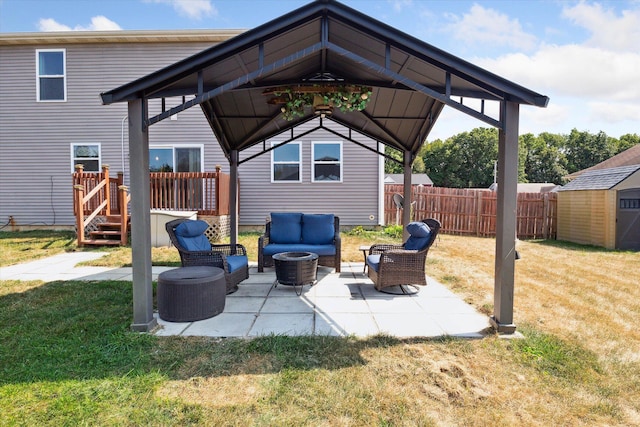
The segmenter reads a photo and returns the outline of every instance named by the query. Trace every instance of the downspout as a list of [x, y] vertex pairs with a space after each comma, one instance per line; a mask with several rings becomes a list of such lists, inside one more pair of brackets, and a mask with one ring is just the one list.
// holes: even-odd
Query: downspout
[[126, 175], [125, 158], [125, 154], [124, 129], [124, 125], [128, 118], [128, 116], [126, 116], [122, 119], [121, 124], [121, 161], [122, 167], [123, 179], [126, 183]]
[[[378, 188], [379, 193], [378, 204], [378, 225], [382, 226], [386, 226], [385, 219], [385, 184], [384, 180], [385, 174], [385, 159], [382, 155], [378, 155], [378, 164], [379, 172], [378, 177], [379, 181]], [[386, 150], [384, 144], [382, 148], [383, 154]]]

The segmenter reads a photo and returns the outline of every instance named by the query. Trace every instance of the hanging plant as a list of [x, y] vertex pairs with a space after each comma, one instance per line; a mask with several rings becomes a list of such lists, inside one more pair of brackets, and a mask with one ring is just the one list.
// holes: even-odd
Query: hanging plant
[[329, 86], [319, 85], [311, 85], [307, 86], [300, 85], [291, 87], [281, 87], [269, 89], [262, 94], [274, 96], [267, 101], [271, 104], [281, 104], [281, 110], [283, 119], [290, 121], [298, 117], [304, 117], [306, 107], [313, 108], [316, 113], [329, 114], [336, 108], [343, 112], [361, 111], [365, 109], [371, 97], [371, 87], [356, 85], [333, 85]]

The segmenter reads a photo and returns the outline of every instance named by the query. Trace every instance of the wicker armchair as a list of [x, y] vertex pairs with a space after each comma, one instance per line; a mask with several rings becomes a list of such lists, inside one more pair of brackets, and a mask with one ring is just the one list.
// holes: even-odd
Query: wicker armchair
[[[211, 244], [211, 251], [191, 251], [186, 249], [180, 242], [176, 234], [176, 228], [185, 221], [193, 221], [188, 219], [181, 218], [166, 223], [165, 227], [172, 243], [178, 250], [181, 258], [181, 263], [183, 267], [190, 266], [212, 266], [222, 268], [225, 272], [227, 295], [238, 290], [238, 284], [249, 277], [248, 261], [246, 263], [246, 250], [244, 246], [240, 244], [233, 245], [227, 244]], [[244, 258], [237, 257], [244, 256]]]
[[385, 288], [396, 287], [403, 293], [417, 293], [416, 285], [426, 286], [425, 264], [428, 251], [436, 238], [441, 226], [440, 222], [434, 219], [427, 219], [420, 221], [429, 227], [430, 233], [416, 250], [406, 248], [413, 236], [402, 245], [376, 244], [370, 247], [367, 259], [368, 273], [369, 278], [373, 281], [376, 289], [382, 292], [397, 293]]

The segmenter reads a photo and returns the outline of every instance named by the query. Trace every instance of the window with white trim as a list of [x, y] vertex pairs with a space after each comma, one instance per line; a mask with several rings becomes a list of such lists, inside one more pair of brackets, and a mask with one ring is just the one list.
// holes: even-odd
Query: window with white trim
[[72, 172], [75, 172], [75, 166], [81, 163], [84, 167], [83, 172], [101, 172], [101, 146], [99, 143], [93, 144], [75, 144], [71, 144], [71, 168]]
[[301, 182], [302, 171], [301, 162], [301, 146], [300, 142], [290, 142], [285, 144], [277, 143], [272, 143], [272, 145], [277, 147], [271, 151], [272, 173], [272, 182]]
[[342, 182], [342, 142], [322, 142], [312, 142], [312, 182]]
[[66, 85], [66, 49], [44, 49], [42, 50], [36, 50], [36, 73], [37, 77], [36, 81], [37, 97], [37, 102], [62, 102], [66, 101], [67, 90]]
[[149, 152], [149, 164], [150, 172], [202, 172], [202, 146], [194, 146], [190, 147], [180, 146], [176, 147], [172, 146], [160, 146], [156, 147], [150, 147]]

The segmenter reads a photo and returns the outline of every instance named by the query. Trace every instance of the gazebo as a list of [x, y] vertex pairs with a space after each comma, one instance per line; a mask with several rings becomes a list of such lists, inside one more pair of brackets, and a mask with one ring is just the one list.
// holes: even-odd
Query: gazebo
[[[404, 180], [404, 200], [411, 200], [411, 165], [445, 105], [451, 107], [499, 129], [498, 200], [493, 323], [499, 333], [514, 333], [513, 310], [519, 111], [520, 104], [547, 107], [548, 98], [491, 73], [333, 0], [318, 0], [167, 67], [100, 95], [104, 104], [128, 102], [130, 164], [139, 165], [130, 171], [132, 202], [133, 330], [148, 331], [155, 327], [152, 293], [149, 180], [149, 127], [189, 107], [200, 106], [230, 164], [231, 243], [236, 243], [238, 228], [237, 176], [239, 166], [252, 158], [242, 158], [243, 150], [262, 145], [261, 155], [271, 150], [266, 141], [271, 137], [291, 131], [290, 141], [302, 137], [293, 133], [294, 127], [319, 117], [319, 127], [337, 133], [322, 123], [330, 121], [343, 125], [346, 131], [337, 135], [344, 139], [359, 144], [350, 134], [354, 130], [378, 142], [376, 152], [385, 157], [384, 145], [403, 152]], [[348, 90], [354, 87], [363, 92], [363, 109], [350, 108], [345, 111], [322, 101], [323, 95]], [[322, 96], [286, 119], [283, 114], [293, 96], [310, 93]], [[162, 107], [159, 114], [149, 117], [149, 101], [160, 99]], [[182, 102], [170, 108], [165, 108], [165, 98], [182, 97]], [[492, 115], [488, 112], [490, 103], [497, 105], [500, 113]], [[404, 210], [403, 223], [408, 223], [410, 211]]]

